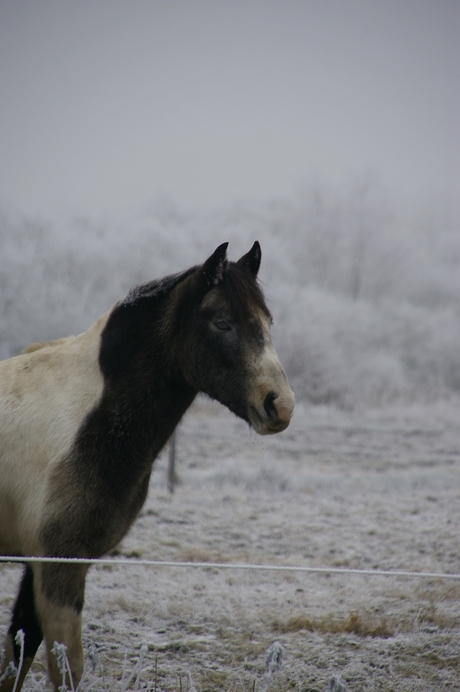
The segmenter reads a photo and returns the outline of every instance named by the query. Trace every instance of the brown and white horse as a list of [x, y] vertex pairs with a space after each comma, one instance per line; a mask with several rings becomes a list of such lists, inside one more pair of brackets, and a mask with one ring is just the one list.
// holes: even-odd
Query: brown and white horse
[[[0, 555], [98, 558], [112, 549], [126, 533], [146, 499], [153, 462], [199, 391], [217, 399], [261, 434], [282, 432], [290, 423], [295, 399], [270, 339], [270, 314], [256, 279], [262, 257], [258, 242], [237, 263], [226, 261], [227, 242], [219, 247], [203, 265], [135, 288], [83, 334], [31, 347], [23, 354], [0, 363]], [[87, 565], [32, 562], [26, 565], [6, 639], [3, 672], [11, 661], [18, 663], [17, 631], [25, 632], [24, 659], [18, 690], [44, 637], [47, 646], [49, 677], [57, 690], [63, 679], [51, 650], [55, 641], [66, 645], [75, 688], [83, 670], [81, 623]], [[1, 691], [13, 689], [14, 678], [0, 681]]]

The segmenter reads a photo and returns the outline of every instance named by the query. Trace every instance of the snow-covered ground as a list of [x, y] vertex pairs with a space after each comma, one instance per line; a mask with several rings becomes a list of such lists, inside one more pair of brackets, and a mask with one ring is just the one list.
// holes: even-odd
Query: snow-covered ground
[[[219, 405], [200, 399], [186, 416], [177, 435], [177, 469], [181, 481], [171, 497], [166, 484], [167, 452], [159, 459], [153, 473], [150, 494], [141, 514], [119, 551], [133, 561], [140, 559], [314, 566], [452, 573], [460, 574], [460, 460], [459, 403], [449, 403], [348, 413], [329, 407], [298, 406], [290, 429], [275, 437], [261, 439]], [[144, 643], [147, 647], [141, 679], [160, 690], [264, 690], [264, 652], [277, 639], [286, 650], [281, 670], [274, 675], [269, 690], [321, 690], [333, 674], [342, 674], [351, 690], [435, 691], [460, 689], [460, 581], [420, 579], [193, 568], [113, 566], [89, 570], [84, 618], [85, 650], [97, 653], [98, 667], [87, 676], [94, 689], [117, 689], [123, 668], [132, 670]], [[5, 631], [21, 569], [17, 566], [1, 566], [0, 571], [0, 628]], [[26, 690], [42, 689], [45, 665], [42, 651]]]

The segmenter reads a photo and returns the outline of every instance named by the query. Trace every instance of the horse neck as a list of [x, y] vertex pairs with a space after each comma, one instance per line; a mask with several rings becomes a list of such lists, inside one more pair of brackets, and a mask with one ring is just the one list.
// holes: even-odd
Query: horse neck
[[174, 331], [170, 324], [171, 305], [174, 301], [174, 296], [162, 296], [160, 300], [146, 301], [140, 304], [116, 306], [109, 318], [101, 336], [100, 365], [105, 381], [101, 407], [106, 413], [107, 426], [113, 439], [123, 446], [123, 441], [136, 451], [138, 456], [155, 457], [167, 441], [185, 412], [193, 401], [197, 392], [186, 383], [175, 361]]

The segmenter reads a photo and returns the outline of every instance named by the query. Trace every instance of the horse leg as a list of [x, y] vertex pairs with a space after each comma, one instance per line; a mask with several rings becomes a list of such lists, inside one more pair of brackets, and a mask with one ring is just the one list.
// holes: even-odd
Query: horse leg
[[[0, 674], [0, 678], [11, 661], [18, 668], [21, 655], [21, 646], [16, 641], [16, 635], [21, 629], [24, 633], [23, 662], [16, 690], [19, 690], [35, 656], [37, 650], [43, 638], [42, 631], [35, 607], [34, 596], [34, 575], [31, 567], [27, 565], [25, 569], [14, 608], [10, 627], [5, 642], [5, 655]], [[0, 691], [5, 692], [13, 689], [17, 678], [9, 678], [0, 684]]]
[[[57, 691], [63, 683], [76, 689], [83, 673], [83, 651], [81, 635], [82, 618], [81, 613], [83, 607], [85, 579], [87, 570], [87, 566], [55, 564], [37, 565], [36, 573], [39, 577], [35, 583], [36, 604], [47, 649], [49, 678]], [[62, 661], [53, 649], [55, 642], [65, 645], [67, 658], [70, 670], [66, 670], [63, 679], [62, 666]]]

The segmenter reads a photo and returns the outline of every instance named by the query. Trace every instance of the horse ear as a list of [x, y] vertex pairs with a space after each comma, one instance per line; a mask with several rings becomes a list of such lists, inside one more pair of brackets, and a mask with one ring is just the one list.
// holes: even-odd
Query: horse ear
[[223, 275], [227, 268], [227, 259], [226, 257], [228, 242], [225, 242], [218, 247], [214, 252], [206, 261], [203, 266], [203, 270], [202, 275], [208, 289], [218, 285], [222, 281]]
[[258, 273], [261, 261], [261, 248], [259, 242], [255, 241], [250, 251], [239, 259], [237, 263], [239, 265], [248, 268], [252, 273], [256, 277]]

